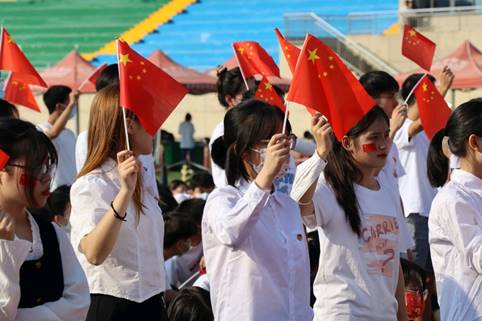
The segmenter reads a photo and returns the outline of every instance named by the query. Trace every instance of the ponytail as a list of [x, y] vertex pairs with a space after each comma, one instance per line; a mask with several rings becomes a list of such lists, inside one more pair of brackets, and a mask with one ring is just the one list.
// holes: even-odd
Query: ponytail
[[430, 183], [433, 188], [441, 187], [445, 184], [448, 179], [449, 169], [449, 160], [443, 152], [443, 140], [445, 136], [445, 129], [441, 129], [434, 135], [430, 143], [427, 160], [427, 175]]

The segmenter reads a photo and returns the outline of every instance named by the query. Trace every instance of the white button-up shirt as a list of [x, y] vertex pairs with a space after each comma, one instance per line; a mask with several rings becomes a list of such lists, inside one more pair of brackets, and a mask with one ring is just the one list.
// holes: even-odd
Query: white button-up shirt
[[462, 170], [454, 170], [451, 175], [451, 181], [444, 186], [434, 199], [429, 218], [429, 238], [432, 260], [436, 278], [438, 298], [442, 320], [482, 320], [482, 180], [474, 175]]
[[142, 200], [144, 208], [137, 223], [134, 203], [130, 201], [127, 210], [126, 222], [123, 222], [116, 242], [111, 252], [103, 263], [97, 266], [89, 263], [80, 249], [80, 240], [94, 229], [109, 209], [110, 205], [120, 190], [120, 180], [117, 169], [117, 163], [110, 158], [101, 167], [78, 179], [71, 188], [71, 198], [72, 210], [70, 220], [72, 226], [71, 239], [76, 254], [87, 276], [91, 293], [109, 295], [137, 302], [142, 302], [155, 295], [165, 290], [165, 283], [163, 249], [164, 225], [162, 214], [154, 195], [147, 186], [149, 185], [144, 183]]
[[309, 273], [309, 261], [306, 241], [298, 205], [286, 194], [261, 190], [255, 183], [242, 182], [238, 187], [228, 186], [217, 189], [210, 194], [205, 207], [202, 225], [203, 246], [210, 287], [211, 301], [216, 321], [303, 321], [312, 320], [313, 312], [309, 305], [310, 286]]
[[59, 300], [52, 302], [48, 302], [32, 308], [18, 308], [20, 297], [20, 268], [25, 261], [43, 257], [43, 247], [41, 241], [39, 227], [29, 213], [33, 242], [15, 237], [14, 241], [0, 240], [0, 320], [5, 321], [77, 321], [85, 319], [90, 303], [90, 297], [86, 277], [73, 251], [69, 239], [63, 230], [54, 224], [60, 252], [64, 282], [63, 296]]

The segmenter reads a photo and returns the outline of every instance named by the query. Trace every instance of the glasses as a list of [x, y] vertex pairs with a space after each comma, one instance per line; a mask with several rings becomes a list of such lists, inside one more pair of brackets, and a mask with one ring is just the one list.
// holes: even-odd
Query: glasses
[[[55, 170], [55, 166], [46, 164], [43, 164], [43, 165], [36, 168], [34, 172], [37, 174], [37, 179], [41, 181], [44, 181], [53, 177]], [[7, 166], [19, 168], [28, 169], [29, 167], [24, 165], [12, 163], [7, 163], [6, 167]]]
[[[288, 134], [288, 138], [290, 149], [291, 150], [293, 150], [296, 146], [297, 140], [297, 136], [294, 134], [290, 134], [289, 136]], [[259, 150], [259, 149], [266, 148], [270, 141], [269, 139], [264, 139], [266, 140], [262, 140], [259, 142], [260, 146], [257, 150], [256, 148], [251, 148], [249, 149], [258, 152]]]

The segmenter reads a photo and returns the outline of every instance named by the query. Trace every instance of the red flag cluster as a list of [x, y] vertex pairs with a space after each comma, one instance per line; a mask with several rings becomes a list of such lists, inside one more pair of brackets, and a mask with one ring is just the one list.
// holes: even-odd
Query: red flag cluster
[[273, 76], [280, 77], [280, 72], [278, 67], [271, 56], [266, 51], [260, 44], [254, 41], [245, 41], [241, 42], [237, 42], [233, 43], [234, 52], [244, 78], [247, 79], [260, 74], [266, 77]]
[[131, 110], [138, 117], [141, 124], [150, 135], [154, 135], [187, 93], [187, 89], [162, 70], [130, 48], [128, 44], [121, 40], [117, 40], [117, 49], [120, 78], [120, 105], [125, 108]]
[[9, 70], [11, 73], [4, 89], [4, 98], [8, 101], [15, 104], [19, 104], [39, 112], [41, 111], [28, 85], [36, 85], [44, 87], [47, 87], [47, 85], [12, 38], [5, 28], [2, 28], [1, 34], [0, 53], [0, 70]]

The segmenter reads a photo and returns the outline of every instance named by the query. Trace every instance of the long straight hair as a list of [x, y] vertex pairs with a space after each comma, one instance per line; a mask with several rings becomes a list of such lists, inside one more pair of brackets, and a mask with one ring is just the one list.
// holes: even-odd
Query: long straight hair
[[[111, 158], [117, 161], [117, 153], [127, 148], [126, 139], [124, 132], [123, 114], [119, 104], [120, 93], [118, 85], [110, 85], [98, 91], [94, 98], [91, 106], [88, 131], [88, 140], [87, 157], [83, 167], [79, 172], [78, 177], [83, 176], [98, 168], [106, 161]], [[133, 200], [135, 207], [138, 220], [143, 207], [142, 198], [142, 176], [138, 175], [136, 186], [133, 196]], [[126, 117], [137, 122], [136, 116], [130, 111], [126, 109]]]
[[[359, 182], [362, 178], [362, 173], [350, 153], [342, 146], [341, 142], [334, 139], [333, 147], [327, 158], [327, 165], [324, 171], [326, 180], [331, 186], [335, 193], [336, 199], [339, 205], [345, 212], [346, 219], [354, 233], [360, 236], [361, 230], [361, 218], [359, 212], [359, 206], [354, 187], [354, 183]], [[382, 119], [389, 125], [389, 120], [385, 113], [380, 107], [376, 106], [371, 110], [353, 127], [349, 130], [346, 136], [351, 139], [355, 139], [367, 131], [370, 126], [378, 119]]]

